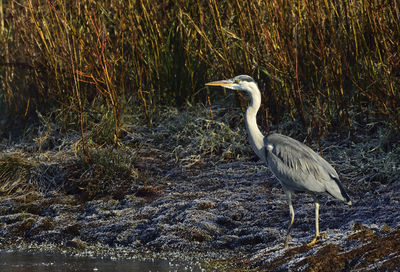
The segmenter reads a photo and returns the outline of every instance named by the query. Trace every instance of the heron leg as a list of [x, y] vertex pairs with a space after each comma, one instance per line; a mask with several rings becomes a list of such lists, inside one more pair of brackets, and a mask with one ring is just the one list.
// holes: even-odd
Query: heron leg
[[290, 232], [292, 228], [294, 221], [294, 216], [295, 216], [293, 207], [291, 199], [291, 192], [287, 191], [285, 191], [286, 195], [287, 195], [287, 199], [289, 207], [290, 217], [291, 217], [289, 225], [287, 232], [285, 244], [285, 248], [288, 248], [288, 243], [290, 239]]
[[326, 235], [320, 235], [319, 232], [319, 206], [320, 206], [318, 201], [316, 197], [314, 197], [315, 205], [315, 236], [313, 240], [309, 243], [306, 245], [311, 246], [317, 243], [321, 237], [324, 238], [326, 238]]
[[315, 236], [317, 237], [321, 236], [319, 234], [319, 204], [316, 200], [315, 205]]

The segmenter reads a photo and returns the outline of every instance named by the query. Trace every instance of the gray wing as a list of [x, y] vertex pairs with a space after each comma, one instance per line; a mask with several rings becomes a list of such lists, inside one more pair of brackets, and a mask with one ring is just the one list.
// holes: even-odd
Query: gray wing
[[264, 142], [266, 149], [266, 160], [271, 170], [282, 184], [285, 189], [292, 191], [302, 191], [319, 193], [326, 192], [341, 200], [349, 201], [348, 197], [339, 181], [338, 175], [334, 168], [324, 159], [310, 148], [296, 140], [280, 134], [272, 134], [264, 138]]

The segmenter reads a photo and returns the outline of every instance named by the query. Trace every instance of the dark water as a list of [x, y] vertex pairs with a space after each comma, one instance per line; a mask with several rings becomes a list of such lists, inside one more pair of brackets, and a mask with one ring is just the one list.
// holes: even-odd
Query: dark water
[[138, 271], [142, 272], [151, 271], [153, 272], [158, 271], [162, 272], [167, 271], [200, 271], [200, 269], [194, 265], [189, 264], [165, 261], [165, 260], [144, 261], [132, 260], [115, 260], [84, 257], [78, 257], [66, 256], [61, 254], [47, 253], [6, 252], [6, 251], [0, 251], [0, 272], [21, 272], [58, 271], [62, 272], [83, 271], [83, 272], [88, 271], [94, 272], [109, 271], [133, 272]]

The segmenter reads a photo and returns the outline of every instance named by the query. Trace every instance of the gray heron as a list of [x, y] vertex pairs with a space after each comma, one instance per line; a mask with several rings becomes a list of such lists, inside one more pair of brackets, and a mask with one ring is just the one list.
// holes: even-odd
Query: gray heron
[[295, 214], [292, 203], [292, 194], [295, 192], [303, 192], [310, 193], [314, 199], [315, 207], [315, 238], [307, 245], [313, 245], [319, 240], [321, 236], [319, 232], [319, 207], [318, 196], [325, 193], [330, 195], [337, 199], [345, 202], [351, 206], [351, 200], [341, 184], [337, 172], [328, 162], [306, 145], [290, 137], [276, 133], [272, 134], [268, 136], [264, 136], [259, 129], [256, 120], [256, 116], [261, 104], [261, 94], [254, 79], [247, 75], [240, 75], [231, 79], [211, 82], [204, 84], [207, 86], [221, 86], [225, 88], [242, 91], [244, 91], [250, 96], [250, 103], [245, 114], [245, 122], [249, 141], [253, 150], [260, 159], [267, 164], [270, 169], [279, 181], [286, 195], [289, 208], [290, 220], [285, 243], [287, 249]]

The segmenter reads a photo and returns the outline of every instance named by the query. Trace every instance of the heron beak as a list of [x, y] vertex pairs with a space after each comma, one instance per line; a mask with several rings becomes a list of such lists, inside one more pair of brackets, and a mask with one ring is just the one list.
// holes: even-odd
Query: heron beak
[[204, 84], [207, 86], [215, 86], [230, 87], [234, 85], [232, 81], [230, 80], [221, 80], [219, 81], [215, 81]]

